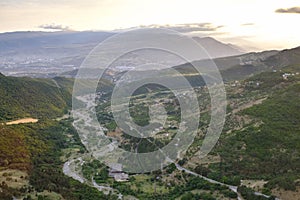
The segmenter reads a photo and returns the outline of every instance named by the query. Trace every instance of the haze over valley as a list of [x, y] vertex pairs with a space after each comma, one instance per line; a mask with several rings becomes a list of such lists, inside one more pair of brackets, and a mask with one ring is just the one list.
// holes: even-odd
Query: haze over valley
[[293, 0], [281, 1], [235, 0], [215, 1], [201, 1], [191, 0], [183, 1], [113, 0], [61, 1], [7, 0], [0, 3], [0, 67], [0, 200], [174, 200], [300, 200], [300, 34], [298, 26], [300, 11], [299, 3]]

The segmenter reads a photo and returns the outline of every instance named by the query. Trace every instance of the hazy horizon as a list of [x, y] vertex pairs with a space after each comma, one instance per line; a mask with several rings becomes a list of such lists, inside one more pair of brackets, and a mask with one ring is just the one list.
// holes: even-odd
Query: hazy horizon
[[115, 0], [111, 1], [105, 0], [100, 1], [92, 0], [88, 0], [84, 2], [77, 0], [73, 1], [65, 0], [61, 1], [51, 0], [38, 1], [34, 0], [25, 1], [13, 0], [0, 2], [0, 17], [2, 24], [0, 28], [0, 32], [29, 31], [41, 31], [72, 30], [76, 31], [97, 30], [107, 31], [122, 30], [134, 27], [159, 27], [170, 28], [188, 34], [203, 37], [210, 36], [226, 43], [232, 43], [247, 49], [259, 50], [292, 48], [300, 45], [300, 31], [297, 27], [300, 17], [299, 3], [295, 0], [279, 1], [260, 1], [256, 0], [252, 1], [248, 0], [240, 1], [234, 0], [218, 1], [214, 0], [210, 1], [198, 1], [194, 0], [180, 1], [172, 1], [168, 0], [161, 2], [156, 0], [152, 1], [145, 1], [131, 0], [127, 1]]

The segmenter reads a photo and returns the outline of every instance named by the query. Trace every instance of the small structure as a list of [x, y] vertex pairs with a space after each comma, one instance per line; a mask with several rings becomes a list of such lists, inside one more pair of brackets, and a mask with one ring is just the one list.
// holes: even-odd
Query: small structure
[[114, 163], [110, 165], [109, 173], [109, 177], [112, 177], [116, 180], [114, 181], [121, 182], [128, 181], [129, 177], [129, 175], [123, 172], [122, 169], [122, 164], [116, 163]]
[[114, 175], [114, 177], [115, 181], [119, 182], [123, 182], [128, 181], [129, 177], [129, 175], [125, 173], [121, 172], [123, 173], [118, 173]]
[[282, 76], [284, 80], [287, 80], [290, 75], [291, 77], [291, 74], [289, 73], [284, 73]]

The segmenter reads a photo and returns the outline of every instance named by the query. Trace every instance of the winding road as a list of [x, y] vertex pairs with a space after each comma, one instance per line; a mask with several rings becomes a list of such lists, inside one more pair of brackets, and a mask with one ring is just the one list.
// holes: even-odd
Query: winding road
[[[63, 167], [63, 173], [68, 176], [83, 183], [87, 183], [87, 179], [86, 181], [81, 175], [76, 172], [76, 165], [75, 161], [79, 161], [76, 163], [81, 165], [85, 162], [83, 160], [80, 156], [79, 158], [73, 159], [66, 162]], [[211, 183], [218, 184], [222, 185], [227, 187], [238, 195], [238, 200], [243, 200], [243, 199], [237, 190], [238, 187], [236, 186], [225, 184], [209, 178], [196, 173], [177, 164], [175, 164], [178, 170], [183, 171], [194, 176], [198, 176]], [[86, 108], [85, 109], [91, 110], [93, 109], [95, 105], [93, 101], [91, 100], [95, 99], [91, 95], [89, 96], [88, 95], [80, 97], [80, 100], [84, 102], [86, 104]], [[108, 186], [100, 185], [97, 184], [93, 178], [92, 179], [92, 186], [100, 191], [105, 193], [106, 194], [107, 194], [112, 191], [116, 191], [114, 189]], [[87, 126], [92, 127], [93, 125], [93, 119], [89, 116], [84, 116], [85, 120], [84, 122]], [[263, 196], [267, 198], [271, 197], [258, 192], [253, 193], [258, 196]], [[73, 126], [78, 129], [76, 121], [74, 121]], [[122, 199], [123, 195], [119, 193], [119, 199]], [[277, 197], [276, 200], [280, 200]]]

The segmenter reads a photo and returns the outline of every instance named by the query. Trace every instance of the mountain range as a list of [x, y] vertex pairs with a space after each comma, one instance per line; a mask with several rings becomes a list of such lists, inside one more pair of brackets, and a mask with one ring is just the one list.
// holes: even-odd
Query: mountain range
[[[119, 198], [116, 194], [120, 192], [125, 198], [135, 196], [146, 199], [236, 199], [239, 194], [246, 200], [259, 199], [276, 199], [275, 196], [283, 200], [299, 199], [300, 183], [300, 137], [299, 133], [300, 127], [299, 101], [300, 97], [300, 47], [278, 51], [271, 51], [244, 53], [237, 47], [219, 42], [212, 38], [193, 38], [209, 51], [224, 80], [227, 98], [227, 114], [222, 134], [216, 146], [205, 159], [200, 159], [196, 149], [202, 144], [202, 140], [210, 118], [210, 100], [208, 92], [203, 85], [203, 79], [195, 71], [190, 63], [174, 63], [174, 68], [184, 75], [199, 94], [201, 111], [199, 133], [187, 152], [186, 157], [177, 162], [188, 171], [176, 170], [176, 165], [141, 175], [130, 175], [128, 182], [116, 182], [108, 176], [108, 168], [92, 160], [90, 153], [87, 158], [82, 157], [87, 151], [73, 125], [74, 119], [68, 115], [72, 102], [72, 89], [78, 66], [89, 52], [97, 43], [114, 34], [105, 32], [20, 32], [0, 34], [0, 41], [0, 159], [0, 199], [63, 199], [72, 200], [87, 199], [94, 200]], [[130, 137], [120, 133], [109, 112], [109, 96], [113, 91], [114, 81], [122, 75], [123, 71], [106, 75], [108, 79], [99, 84], [104, 92], [96, 109], [101, 122], [107, 122], [109, 137], [121, 138], [125, 142], [123, 147], [130, 149], [132, 145], [139, 145], [145, 149], [151, 146], [138, 140], [131, 143]], [[99, 184], [114, 188], [113, 192], [106, 195], [95, 188], [95, 182], [82, 183], [64, 174], [63, 166], [72, 166], [74, 160], [74, 169], [79, 166], [85, 179], [98, 181]], [[179, 116], [171, 109], [175, 104], [164, 99], [173, 99], [165, 92], [156, 93], [155, 87], [143, 91], [152, 98], [161, 98], [161, 102], [170, 103], [163, 106], [174, 115], [173, 121]], [[10, 125], [6, 123], [26, 118], [38, 118], [38, 123], [18, 124]], [[236, 193], [225, 186], [206, 182], [200, 177], [192, 178], [195, 173], [236, 189]], [[137, 113], [141, 110], [143, 115], [147, 109], [139, 106], [136, 101], [132, 110], [141, 121], [147, 119]], [[158, 140], [165, 134], [173, 133], [175, 127], [170, 127], [157, 136]], [[205, 65], [207, 61], [200, 58], [192, 63], [197, 66]], [[156, 188], [167, 188], [161, 191], [156, 193]], [[133, 61], [141, 61], [136, 54]], [[89, 81], [85, 81], [84, 86], [89, 87]], [[134, 98], [148, 96], [140, 94]], [[197, 191], [204, 197], [197, 197]], [[258, 192], [266, 196], [256, 196]], [[58, 77], [59, 74], [70, 78]], [[13, 77], [15, 76], [32, 76], [30, 77]], [[81, 158], [86, 160], [81, 163]]]
[[[106, 39], [116, 34], [115, 32], [94, 32], [90, 31], [80, 32], [68, 32], [63, 31], [59, 32], [16, 32], [0, 34], [0, 70], [7, 75], [22, 76], [26, 75], [40, 77], [46, 77], [53, 76], [53, 74], [59, 74], [63, 72], [70, 71], [79, 67], [84, 59], [89, 53], [94, 48], [100, 43]], [[197, 37], [192, 37], [196, 42], [206, 49], [210, 57], [214, 58], [239, 55], [245, 52], [239, 48], [230, 44], [225, 44], [209, 37], [205, 37], [201, 38]], [[172, 58], [165, 58], [165, 55], [156, 54], [149, 52], [141, 52], [139, 53], [146, 57], [159, 57], [156, 59], [166, 59], [169, 65], [173, 66], [184, 63]], [[144, 38], [132, 38], [127, 41], [134, 40], [144, 40]], [[162, 41], [165, 39], [166, 35], [162, 35]], [[112, 48], [113, 48], [119, 44], [112, 44]], [[202, 55], [197, 58], [202, 60]], [[136, 57], [135, 53], [132, 58]], [[139, 60], [134, 62], [140, 62]]]

